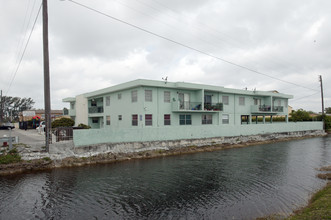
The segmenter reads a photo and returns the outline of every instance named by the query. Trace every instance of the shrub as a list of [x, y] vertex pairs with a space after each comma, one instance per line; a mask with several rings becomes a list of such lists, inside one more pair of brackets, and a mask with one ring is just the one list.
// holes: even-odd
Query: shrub
[[51, 158], [49, 157], [44, 157], [43, 160], [46, 161], [51, 161]]
[[[331, 128], [331, 116], [324, 115], [325, 128], [326, 130], [330, 130]], [[319, 115], [317, 118], [318, 121], [322, 121], [323, 117], [322, 115]]]
[[51, 128], [64, 127], [72, 127], [75, 123], [75, 121], [70, 118], [59, 118], [61, 119], [54, 120], [51, 125], [53, 127]]
[[90, 129], [91, 127], [82, 123], [81, 123], [77, 126], [80, 128], [86, 129]]
[[296, 111], [294, 110], [293, 109], [292, 113], [290, 113], [291, 117], [291, 120], [295, 122], [298, 121], [310, 121], [311, 119], [311, 118], [308, 112], [302, 109], [300, 109]]

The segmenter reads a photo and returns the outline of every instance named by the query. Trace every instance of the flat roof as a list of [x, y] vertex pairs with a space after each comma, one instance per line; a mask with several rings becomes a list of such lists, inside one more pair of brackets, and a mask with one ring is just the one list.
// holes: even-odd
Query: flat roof
[[[153, 80], [141, 79], [135, 80], [113, 86], [101, 89], [91, 92], [83, 94], [86, 98], [89, 98], [99, 96], [106, 94], [128, 89], [133, 88], [144, 86], [148, 87], [169, 88], [175, 89], [198, 90], [203, 90], [211, 92], [218, 92], [232, 94], [238, 94], [256, 96], [270, 96], [284, 98], [293, 98], [293, 96], [291, 95], [280, 93], [276, 93], [272, 91], [268, 91], [246, 90], [226, 88], [222, 86], [218, 86], [202, 84], [182, 82], [170, 82]], [[63, 102], [68, 102], [75, 101], [75, 98], [71, 97], [63, 99]]]

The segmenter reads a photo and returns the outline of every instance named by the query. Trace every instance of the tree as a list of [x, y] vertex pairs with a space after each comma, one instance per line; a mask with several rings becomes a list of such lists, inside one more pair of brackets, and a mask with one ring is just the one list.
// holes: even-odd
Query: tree
[[331, 114], [331, 107], [327, 107], [326, 109], [325, 107], [325, 113], [327, 114]]
[[61, 119], [57, 119], [52, 122], [51, 126], [52, 128], [63, 127], [72, 127], [75, 123], [75, 121], [70, 118], [59, 118]]
[[32, 109], [32, 108], [35, 103], [32, 98], [22, 98], [18, 97], [4, 96], [2, 100], [3, 104], [3, 113], [4, 121], [18, 121], [19, 119], [19, 113], [23, 111]]
[[292, 120], [292, 121], [296, 122], [297, 121], [309, 121], [311, 120], [310, 116], [308, 112], [302, 109], [300, 109], [296, 111], [294, 110], [293, 109], [292, 113], [290, 113]]

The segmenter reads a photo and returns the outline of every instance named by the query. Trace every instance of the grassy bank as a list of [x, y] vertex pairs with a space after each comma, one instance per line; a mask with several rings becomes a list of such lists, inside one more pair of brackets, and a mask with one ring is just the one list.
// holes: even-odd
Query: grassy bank
[[310, 201], [308, 206], [300, 210], [296, 211], [294, 215], [286, 219], [291, 220], [298, 220], [309, 219], [313, 220], [318, 219], [331, 219], [331, 183], [329, 182], [326, 187], [319, 191], [315, 194], [314, 195]]
[[[326, 187], [314, 194], [309, 203], [308, 206], [295, 212], [295, 215], [291, 216], [288, 218], [289, 220], [314, 219], [331, 219], [331, 182], [329, 181]], [[319, 170], [323, 172], [323, 173], [318, 174], [318, 178], [324, 179], [331, 180], [331, 166], [327, 166], [329, 167], [324, 167]]]
[[[310, 200], [307, 206], [295, 211], [292, 215], [287, 218], [285, 218], [280, 215], [273, 215], [266, 217], [256, 219], [259, 220], [276, 220], [280, 219], [293, 220], [318, 220], [331, 219], [331, 182], [329, 181], [327, 185], [322, 189], [314, 194]], [[317, 177], [323, 179], [331, 180], [331, 166], [327, 166], [329, 167], [324, 167], [318, 170], [324, 172], [319, 174], [318, 173]]]
[[21, 157], [18, 153], [16, 149], [15, 148], [7, 152], [7, 150], [3, 150], [1, 151], [0, 160], [0, 164], [7, 164], [16, 163], [21, 161]]

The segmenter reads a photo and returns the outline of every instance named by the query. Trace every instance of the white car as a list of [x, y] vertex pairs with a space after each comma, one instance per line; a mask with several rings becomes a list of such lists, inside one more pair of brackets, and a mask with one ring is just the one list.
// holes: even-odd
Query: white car
[[40, 122], [40, 125], [35, 129], [39, 132], [44, 132], [45, 125], [46, 125], [45, 121], [41, 121], [43, 122]]

